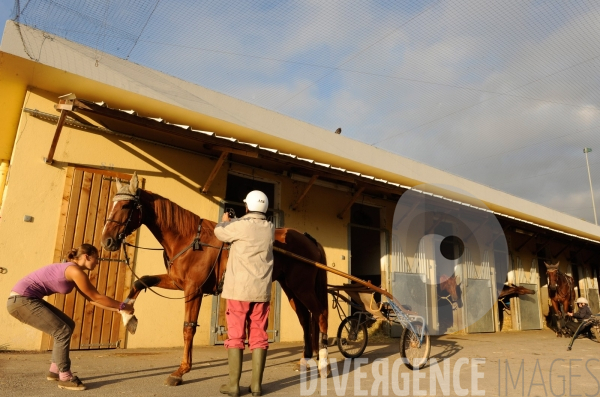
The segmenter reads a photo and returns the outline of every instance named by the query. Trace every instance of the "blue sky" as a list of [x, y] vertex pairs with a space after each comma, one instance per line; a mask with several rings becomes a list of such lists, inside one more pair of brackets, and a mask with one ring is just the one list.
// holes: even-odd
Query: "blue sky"
[[[11, 14], [13, 7], [13, 3], [15, 2], [8, 0], [0, 0], [0, 20], [2, 23], [2, 29], [6, 20], [10, 19]], [[0, 33], [0, 37], [2, 35], [1, 31]]]
[[[590, 160], [596, 197], [600, 197], [600, 58], [600, 3], [586, 0], [526, 2], [515, 0], [345, 1], [297, 0], [241, 2], [237, 1], [165, 0], [124, 0], [117, 2], [90, 0], [31, 0], [23, 21], [97, 49], [100, 58], [103, 51], [330, 130], [341, 127], [346, 136], [551, 207], [589, 221], [593, 220], [583, 147], [593, 147]], [[12, 9], [13, 1], [1, 0], [0, 15], [7, 19]], [[66, 3], [78, 12], [70, 14], [59, 4]]]

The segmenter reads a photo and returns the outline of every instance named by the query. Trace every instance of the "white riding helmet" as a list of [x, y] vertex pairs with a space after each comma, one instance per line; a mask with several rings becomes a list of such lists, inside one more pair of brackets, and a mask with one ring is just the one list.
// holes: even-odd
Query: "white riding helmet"
[[269, 206], [269, 201], [267, 197], [263, 192], [256, 190], [249, 192], [245, 199], [243, 201], [247, 206], [249, 211], [257, 212], [266, 213]]
[[577, 299], [576, 302], [577, 303], [589, 304], [587, 299], [583, 297], [581, 297]]

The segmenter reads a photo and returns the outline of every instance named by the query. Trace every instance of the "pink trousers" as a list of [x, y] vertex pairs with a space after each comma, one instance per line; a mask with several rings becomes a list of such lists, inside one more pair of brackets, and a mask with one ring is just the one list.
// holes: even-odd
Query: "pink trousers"
[[[270, 302], [251, 302], [231, 300], [227, 300], [227, 306], [226, 315], [228, 339], [224, 343], [226, 348], [244, 349], [244, 340], [248, 337], [250, 351], [256, 348], [268, 349], [268, 335], [266, 331], [268, 326], [268, 320], [270, 309]], [[248, 336], [245, 329], [248, 329]]]

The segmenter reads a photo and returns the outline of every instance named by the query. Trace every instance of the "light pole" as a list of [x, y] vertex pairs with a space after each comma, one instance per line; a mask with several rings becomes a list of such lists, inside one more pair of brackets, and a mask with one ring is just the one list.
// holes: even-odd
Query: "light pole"
[[583, 149], [583, 153], [584, 152], [586, 157], [586, 161], [590, 186], [592, 200], [593, 210], [594, 214], [595, 224], [598, 225], [597, 220], [595, 205], [593, 191], [591, 177], [588, 159], [588, 153], [592, 151], [592, 149], [587, 147]]

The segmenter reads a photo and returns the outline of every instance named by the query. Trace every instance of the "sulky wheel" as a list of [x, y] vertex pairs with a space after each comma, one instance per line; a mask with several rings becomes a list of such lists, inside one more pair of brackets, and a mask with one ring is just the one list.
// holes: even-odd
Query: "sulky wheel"
[[591, 340], [597, 343], [600, 343], [600, 325], [596, 324], [594, 324], [590, 329], [590, 331], [592, 336]]
[[417, 335], [409, 328], [404, 328], [401, 338], [400, 345], [400, 356], [405, 359], [404, 363], [411, 370], [424, 368], [429, 358], [431, 347], [430, 337], [425, 327], [423, 342], [419, 345], [419, 336], [424, 325], [419, 322], [412, 322], [412, 326], [417, 333]]
[[365, 323], [359, 323], [358, 317], [351, 317], [344, 318], [338, 329], [337, 336], [337, 342], [339, 350], [345, 358], [357, 358], [361, 356], [367, 346], [368, 340], [368, 335], [367, 328]]

